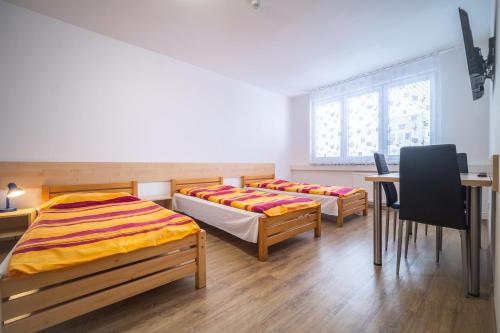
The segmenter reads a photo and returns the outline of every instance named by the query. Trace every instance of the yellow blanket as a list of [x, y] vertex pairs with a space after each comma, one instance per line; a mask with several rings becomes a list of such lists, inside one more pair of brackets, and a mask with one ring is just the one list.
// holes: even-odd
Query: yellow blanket
[[281, 191], [302, 193], [320, 195], [343, 197], [346, 197], [359, 192], [364, 192], [365, 190], [361, 188], [334, 186], [318, 185], [306, 183], [301, 183], [291, 182], [283, 180], [277, 179], [273, 179], [265, 181], [252, 183], [248, 187], [258, 188], [262, 188]]
[[199, 226], [190, 218], [166, 209], [150, 201], [144, 201], [125, 193], [74, 193], [53, 198], [39, 208], [39, 214], [15, 247], [8, 268], [8, 275], [33, 274], [77, 265], [120, 253], [127, 253], [138, 249], [160, 245], [180, 239], [199, 232]]
[[228, 185], [217, 185], [206, 187], [194, 187], [184, 188], [180, 190], [181, 193], [189, 196], [193, 196], [213, 202], [245, 210], [253, 212], [262, 213], [268, 216], [277, 216], [285, 214], [289, 212], [307, 208], [318, 207], [319, 203], [309, 199], [280, 194], [260, 192], [253, 190], [246, 190]]

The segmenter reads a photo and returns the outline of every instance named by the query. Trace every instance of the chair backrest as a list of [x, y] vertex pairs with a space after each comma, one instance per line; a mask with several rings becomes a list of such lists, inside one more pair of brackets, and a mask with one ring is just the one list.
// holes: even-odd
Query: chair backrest
[[414, 147], [401, 147], [400, 162], [400, 219], [413, 221], [440, 226], [458, 229], [463, 229], [467, 228], [464, 206], [461, 191], [461, 183], [455, 145], [446, 144]]
[[[396, 188], [394, 183], [382, 183], [386, 198], [386, 202], [387, 206], [390, 206], [398, 200], [398, 196]], [[390, 173], [384, 154], [378, 153], [374, 153], [374, 157], [377, 170], [379, 174], [386, 174]]]
[[467, 154], [465, 153], [457, 153], [457, 158], [459, 170], [460, 173], [467, 173], [469, 172], [468, 167]]
[[[457, 153], [457, 158], [459, 170], [460, 173], [467, 173], [469, 172], [468, 167], [467, 154], [465, 153]], [[462, 194], [462, 197], [464, 201], [467, 200], [467, 191], [465, 186], [462, 186], [461, 190]]]

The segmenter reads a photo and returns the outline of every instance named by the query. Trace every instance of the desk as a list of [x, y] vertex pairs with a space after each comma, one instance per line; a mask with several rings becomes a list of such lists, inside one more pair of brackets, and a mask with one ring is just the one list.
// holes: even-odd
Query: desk
[[[492, 183], [491, 177], [479, 177], [475, 174], [461, 174], [461, 181], [462, 185], [467, 187], [470, 192], [468, 206], [470, 219], [469, 224], [469, 238], [467, 242], [470, 261], [470, 271], [468, 291], [470, 295], [479, 296], [480, 254], [481, 226], [481, 197], [482, 187], [490, 187]], [[374, 248], [374, 264], [382, 266], [382, 204], [381, 183], [388, 182], [399, 182], [399, 173], [390, 173], [382, 175], [374, 175], [366, 176], [365, 180], [369, 182], [373, 182], [374, 208], [373, 220], [374, 224], [373, 232]]]

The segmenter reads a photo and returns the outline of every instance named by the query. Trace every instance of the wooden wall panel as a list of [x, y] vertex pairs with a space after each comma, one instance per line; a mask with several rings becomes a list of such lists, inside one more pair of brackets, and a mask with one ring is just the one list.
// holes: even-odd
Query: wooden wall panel
[[15, 182], [22, 187], [38, 187], [42, 185], [57, 184], [63, 185], [68, 184], [84, 184], [118, 182], [134, 180], [141, 182], [150, 182], [169, 181], [174, 178], [205, 178], [219, 176], [227, 178], [238, 178], [244, 175], [270, 174], [275, 172], [275, 167], [273, 163], [137, 163], [79, 162], [0, 162], [0, 188], [5, 188], [8, 182]]

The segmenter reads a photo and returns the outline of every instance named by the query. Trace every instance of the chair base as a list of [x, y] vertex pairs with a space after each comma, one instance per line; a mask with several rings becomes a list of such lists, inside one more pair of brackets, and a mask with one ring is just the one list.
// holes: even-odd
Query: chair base
[[393, 212], [393, 242], [397, 241], [396, 240], [397, 227], [398, 217], [398, 209], [394, 209], [390, 207], [387, 207], [385, 233], [385, 251], [387, 251], [388, 247], [389, 232], [390, 224], [390, 214], [392, 210]]
[[[461, 244], [461, 252], [463, 272], [463, 276], [464, 294], [468, 297], [469, 284], [470, 264], [470, 260], [469, 255], [467, 249], [467, 240], [468, 234], [466, 230], [459, 230], [460, 234]], [[399, 220], [398, 228], [397, 247], [397, 253], [396, 272], [399, 276], [400, 268], [400, 264], [402, 251], [403, 235], [403, 229], [406, 223], [406, 232], [405, 236], [406, 240], [405, 247], [405, 259], [407, 259], [408, 247], [409, 240], [410, 236], [410, 231], [412, 222], [410, 221]], [[439, 263], [439, 257], [442, 247], [443, 227], [436, 226], [436, 262]]]

